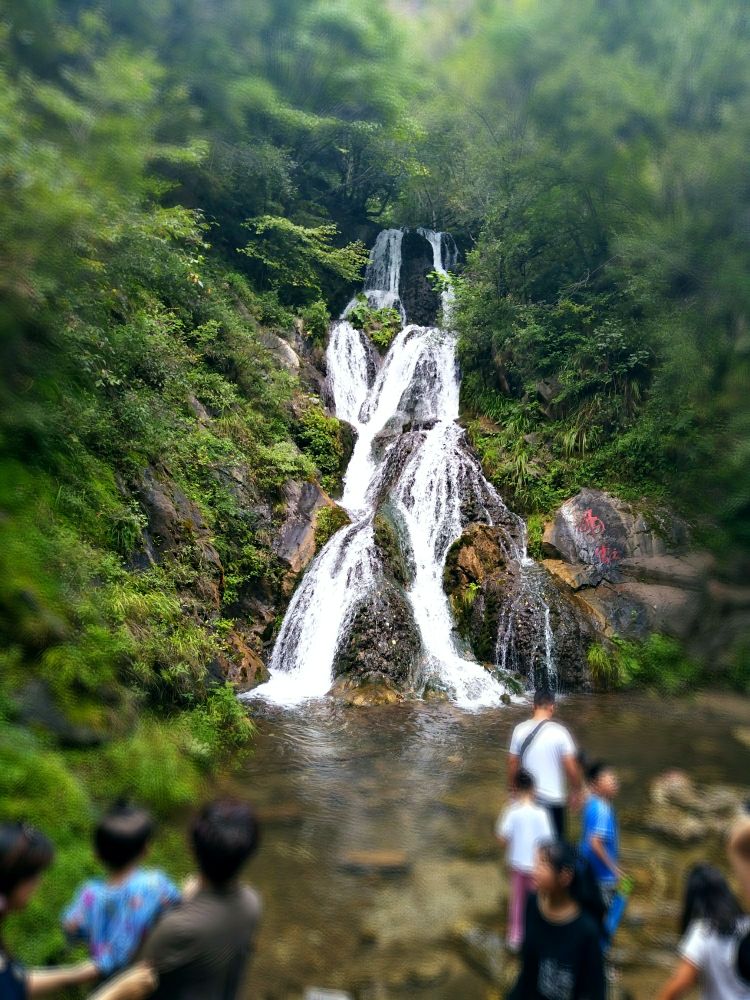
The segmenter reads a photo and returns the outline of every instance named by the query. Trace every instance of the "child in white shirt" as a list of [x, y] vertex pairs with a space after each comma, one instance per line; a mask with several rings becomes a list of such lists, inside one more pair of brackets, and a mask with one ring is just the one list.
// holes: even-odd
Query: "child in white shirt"
[[527, 897], [532, 888], [532, 876], [536, 850], [541, 844], [553, 841], [555, 836], [548, 811], [536, 803], [534, 781], [529, 772], [521, 769], [516, 776], [514, 785], [516, 798], [497, 819], [496, 836], [506, 849], [506, 858], [510, 873], [510, 885], [507, 939], [508, 948], [514, 953], [520, 951], [523, 942], [525, 913]]

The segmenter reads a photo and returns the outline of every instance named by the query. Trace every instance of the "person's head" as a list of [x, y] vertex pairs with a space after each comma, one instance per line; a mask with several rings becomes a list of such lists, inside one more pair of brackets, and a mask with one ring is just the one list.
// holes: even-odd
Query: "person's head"
[[232, 799], [221, 799], [205, 804], [193, 823], [191, 833], [193, 847], [201, 874], [211, 883], [220, 886], [229, 882], [238, 874], [242, 866], [257, 850], [259, 833], [254, 811], [248, 803]]
[[42, 874], [52, 861], [55, 852], [51, 843], [40, 831], [23, 823], [2, 823], [0, 827], [0, 920], [8, 911], [21, 910], [26, 906], [34, 892]]
[[614, 799], [619, 791], [619, 781], [616, 773], [612, 767], [603, 761], [598, 761], [589, 765], [586, 771], [587, 782], [594, 794], [609, 800]]
[[716, 933], [725, 936], [731, 935], [735, 930], [742, 913], [739, 903], [731, 891], [722, 873], [712, 865], [703, 863], [693, 866], [688, 875], [680, 926], [683, 934], [692, 922], [699, 919], [707, 922]]
[[94, 836], [95, 849], [98, 857], [109, 870], [116, 873], [128, 868], [143, 856], [154, 832], [154, 822], [150, 813], [143, 808], [124, 802], [117, 802], [103, 817], [96, 828]]
[[535, 789], [535, 785], [533, 777], [530, 772], [522, 768], [517, 773], [514, 782], [514, 789], [521, 797], [528, 797], [533, 795]]
[[573, 846], [561, 841], [545, 844], [541, 844], [537, 850], [533, 875], [533, 881], [540, 895], [555, 896], [568, 896], [599, 924], [603, 923], [605, 908], [601, 894], [590, 866], [578, 853]]
[[554, 712], [555, 708], [555, 694], [550, 688], [539, 688], [534, 692], [533, 706], [535, 715], [545, 713], [551, 716]]

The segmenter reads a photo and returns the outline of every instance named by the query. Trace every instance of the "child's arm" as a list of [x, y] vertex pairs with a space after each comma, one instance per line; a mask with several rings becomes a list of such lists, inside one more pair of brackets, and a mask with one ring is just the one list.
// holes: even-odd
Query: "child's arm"
[[686, 959], [682, 959], [673, 975], [658, 995], [657, 1000], [678, 1000], [689, 992], [698, 982], [700, 974], [699, 969]]
[[151, 995], [158, 985], [158, 979], [154, 971], [147, 963], [140, 962], [121, 974], [112, 979], [90, 996], [89, 1000], [143, 1000]]
[[54, 993], [68, 987], [86, 984], [96, 981], [99, 977], [99, 971], [92, 962], [86, 961], [73, 966], [29, 970], [26, 976], [27, 990], [29, 997], [39, 997]]
[[590, 835], [589, 842], [592, 850], [599, 860], [619, 879], [622, 875], [620, 868], [610, 856], [601, 838], [598, 834], [595, 833]]

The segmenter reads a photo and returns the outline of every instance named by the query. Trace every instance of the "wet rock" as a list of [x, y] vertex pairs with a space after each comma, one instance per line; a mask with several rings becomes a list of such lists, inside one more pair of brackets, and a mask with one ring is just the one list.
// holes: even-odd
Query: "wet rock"
[[374, 678], [340, 677], [335, 682], [329, 693], [333, 698], [347, 704], [359, 707], [380, 706], [401, 703], [404, 699], [404, 693], [386, 678]]
[[650, 788], [650, 803], [643, 820], [644, 827], [669, 841], [685, 845], [705, 840], [709, 836], [724, 836], [731, 822], [741, 811], [748, 796], [748, 790], [728, 786], [698, 785], [683, 771], [669, 771], [654, 779]]
[[307, 987], [304, 992], [303, 996], [303, 1000], [354, 1000], [352, 994], [341, 991], [316, 987]]
[[427, 278], [428, 274], [434, 270], [433, 252], [429, 242], [417, 230], [405, 230], [401, 245], [402, 263], [400, 277], [400, 298], [406, 312], [408, 322], [424, 326], [430, 326], [435, 324], [440, 306], [440, 297], [432, 288]]
[[238, 630], [234, 630], [226, 637], [226, 653], [220, 657], [220, 666], [224, 678], [235, 687], [238, 692], [246, 692], [269, 679], [269, 673], [265, 663], [259, 651], [252, 646], [253, 637], [243, 634]]
[[374, 541], [386, 575], [403, 587], [408, 587], [413, 579], [415, 570], [413, 556], [408, 544], [408, 534], [399, 514], [391, 504], [387, 503], [380, 507], [374, 519]]
[[595, 588], [581, 589], [575, 595], [575, 603], [596, 625], [598, 631], [607, 636], [615, 634], [631, 639], [645, 639], [650, 633], [657, 632], [685, 640], [696, 630], [705, 607], [700, 593], [669, 586], [631, 582], [624, 582], [616, 584], [602, 583]]
[[505, 947], [504, 937], [499, 931], [478, 925], [459, 925], [455, 932], [455, 939], [460, 953], [468, 964], [495, 985], [504, 986], [513, 981], [514, 971], [509, 967], [508, 954]]
[[350, 626], [346, 640], [337, 655], [334, 667], [335, 675], [356, 678], [360, 685], [365, 681], [377, 685], [395, 685], [397, 689], [405, 693], [413, 692], [420, 687], [422, 652], [421, 640], [409, 602], [401, 590], [386, 579], [376, 591], [370, 593], [356, 611]]
[[315, 532], [315, 521], [318, 510], [324, 506], [333, 506], [333, 502], [317, 483], [291, 480], [284, 486], [284, 494], [286, 505], [286, 514], [273, 543], [273, 551], [296, 574], [300, 573], [309, 563], [315, 554], [316, 549]]
[[544, 568], [554, 579], [556, 583], [573, 591], [577, 591], [584, 587], [594, 586], [595, 582], [595, 574], [593, 568], [584, 564], [572, 564], [556, 559], [546, 559], [541, 562]]
[[[520, 563], [508, 532], [502, 527], [473, 523], [449, 550], [444, 573], [444, 587], [450, 598], [460, 633], [468, 639], [475, 654], [481, 662], [500, 663], [505, 671], [523, 676], [535, 684], [550, 682], [550, 666], [555, 672], [558, 687], [567, 691], [590, 689], [590, 677], [585, 655], [591, 629], [582, 614], [567, 600], [551, 576], [537, 565]], [[551, 640], [547, 633], [548, 623], [552, 633]]]
[[345, 853], [339, 860], [339, 867], [344, 870], [360, 874], [376, 874], [385, 875], [406, 874], [411, 868], [409, 858], [405, 852], [398, 850], [353, 850]]

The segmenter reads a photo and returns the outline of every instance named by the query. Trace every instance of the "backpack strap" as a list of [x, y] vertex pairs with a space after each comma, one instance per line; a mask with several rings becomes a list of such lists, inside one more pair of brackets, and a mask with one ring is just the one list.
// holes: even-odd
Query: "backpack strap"
[[535, 739], [538, 734], [547, 723], [551, 721], [550, 719], [543, 719], [527, 736], [520, 747], [519, 756], [519, 766], [523, 767], [523, 759], [525, 754]]

